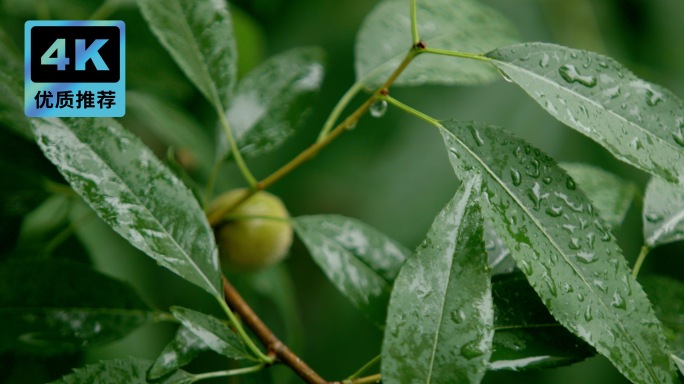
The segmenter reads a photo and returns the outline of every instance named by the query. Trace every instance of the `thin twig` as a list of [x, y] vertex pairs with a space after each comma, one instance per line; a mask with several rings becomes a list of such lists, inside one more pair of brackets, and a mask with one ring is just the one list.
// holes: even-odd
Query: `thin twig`
[[281, 341], [274, 334], [261, 320], [253, 311], [236, 290], [224, 276], [223, 279], [223, 289], [226, 302], [232, 310], [239, 314], [244, 322], [257, 336], [267, 348], [269, 354], [275, 356], [277, 361], [287, 365], [298, 375], [308, 383], [315, 384], [327, 384], [327, 382], [295, 354]]

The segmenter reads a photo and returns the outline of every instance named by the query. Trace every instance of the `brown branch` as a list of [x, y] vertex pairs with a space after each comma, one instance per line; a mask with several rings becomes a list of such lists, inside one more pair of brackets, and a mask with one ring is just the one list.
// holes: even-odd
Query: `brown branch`
[[253, 311], [227, 279], [223, 275], [223, 289], [226, 302], [232, 310], [239, 314], [245, 323], [257, 336], [266, 347], [269, 354], [275, 356], [277, 361], [287, 365], [298, 375], [309, 384], [325, 384], [329, 383], [320, 376], [294, 353], [281, 341], [272, 332]]

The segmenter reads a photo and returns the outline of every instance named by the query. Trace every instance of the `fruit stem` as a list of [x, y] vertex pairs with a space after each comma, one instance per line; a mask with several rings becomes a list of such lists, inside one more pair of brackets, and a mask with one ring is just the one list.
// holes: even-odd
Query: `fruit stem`
[[[224, 310], [236, 330], [247, 346], [254, 354], [258, 359], [267, 364], [271, 364], [274, 362], [274, 358], [265, 354], [257, 347], [253, 341], [245, 331], [241, 324], [232, 311], [228, 306], [226, 302], [227, 298], [226, 297], [226, 301], [219, 299], [219, 303]], [[223, 276], [224, 282], [224, 287], [227, 280]]]

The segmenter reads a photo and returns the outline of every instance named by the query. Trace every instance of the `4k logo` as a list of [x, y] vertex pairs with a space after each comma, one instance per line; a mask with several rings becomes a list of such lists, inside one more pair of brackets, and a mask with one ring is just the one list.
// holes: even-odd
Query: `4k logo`
[[125, 114], [125, 27], [123, 21], [30, 21], [25, 24], [25, 90], [25, 113], [30, 117], [119, 117]]

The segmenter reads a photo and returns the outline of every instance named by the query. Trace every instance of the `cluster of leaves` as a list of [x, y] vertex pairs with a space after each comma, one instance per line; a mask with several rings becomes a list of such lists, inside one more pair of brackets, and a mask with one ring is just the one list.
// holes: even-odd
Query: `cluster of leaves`
[[[678, 370], [684, 370], [684, 330], [681, 326], [684, 285], [674, 280], [651, 276], [638, 283], [610, 229], [620, 225], [635, 194], [635, 186], [597, 168], [579, 164], [558, 164], [554, 159], [504, 129], [477, 122], [437, 121], [375, 89], [409, 63], [392, 85], [483, 84], [501, 77], [518, 85], [554, 117], [603, 146], [617, 158], [653, 175], [644, 195], [644, 257], [651, 248], [684, 239], [684, 103], [671, 92], [638, 78], [612, 59], [593, 53], [544, 43], [515, 43], [515, 29], [500, 13], [471, 0], [384, 0], [369, 14], [357, 37], [357, 90], [368, 88], [375, 103], [390, 103], [434, 125], [440, 133], [456, 176], [463, 182], [452, 199], [436, 217], [423, 243], [413, 252], [358, 220], [334, 215], [301, 216], [291, 220], [296, 232], [328, 279], [373, 322], [384, 329], [380, 370], [383, 382], [480, 382], [488, 370], [541, 368], [573, 363], [599, 352], [633, 383], [676, 383]], [[5, 260], [0, 266], [0, 312], [10, 325], [0, 330], [0, 352], [47, 350], [57, 353], [72, 352], [120, 338], [141, 324], [165, 320], [181, 323], [177, 333], [155, 362], [131, 359], [106, 361], [80, 369], [57, 382], [147, 382], [188, 383], [215, 376], [179, 370], [201, 352], [210, 350], [237, 361], [237, 368], [215, 375], [237, 375], [256, 371], [273, 362], [251, 340], [224, 302], [215, 239], [202, 207], [205, 202], [180, 169], [171, 170], [136, 136], [111, 119], [26, 119], [22, 113], [21, 61], [9, 44], [0, 38], [0, 123], [14, 130], [7, 138], [21, 143], [14, 133], [35, 141], [61, 175], [51, 174], [38, 160], [21, 164], [27, 171], [5, 165], [19, 176], [8, 189], [26, 189], [17, 202], [12, 195], [2, 196], [3, 219], [0, 228], [16, 228], [24, 216], [64, 180], [114, 230], [161, 265], [206, 291], [224, 308], [229, 321], [177, 306], [168, 313], [150, 308], [123, 283], [75, 262], [39, 259]], [[294, 130], [322, 81], [321, 51], [304, 47], [272, 57], [236, 83], [236, 53], [229, 10], [222, 1], [138, 1], [140, 11], [159, 41], [210, 104], [219, 123], [216, 149], [192, 119], [148, 95], [132, 93], [138, 113], [170, 143], [186, 145], [198, 160], [199, 173], [207, 175], [231, 155], [238, 162], [276, 149]]]

